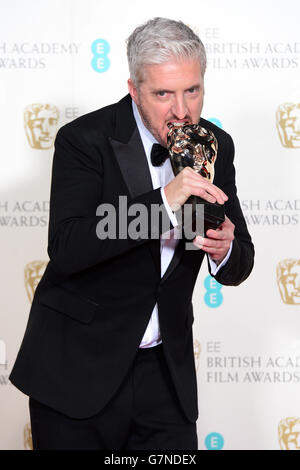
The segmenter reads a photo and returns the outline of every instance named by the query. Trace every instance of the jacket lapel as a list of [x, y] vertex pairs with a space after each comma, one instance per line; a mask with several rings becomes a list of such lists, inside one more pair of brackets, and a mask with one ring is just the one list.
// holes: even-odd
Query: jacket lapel
[[185, 240], [181, 238], [178, 243], [171, 261], [168, 267], [161, 280], [161, 283], [165, 282], [177, 266], [179, 263], [184, 253], [185, 249]]
[[109, 139], [112, 146], [122, 174], [130, 194], [133, 199], [143, 193], [150, 191], [153, 189], [151, 177], [142, 142], [137, 128], [136, 127], [128, 143], [120, 142], [111, 138]]
[[[132, 109], [131, 98], [128, 94], [124, 99], [119, 102], [118, 112], [116, 118], [116, 130], [115, 137], [109, 139], [126, 185], [128, 189], [130, 196], [134, 198], [153, 189], [152, 181], [147, 160], [141, 138], [134, 119]], [[178, 244], [173, 257], [163, 277], [161, 283], [166, 280], [177, 266], [184, 252], [184, 240], [180, 240]], [[159, 274], [161, 269], [160, 264], [160, 240], [151, 240], [147, 244], [153, 257], [154, 262]]]
[[[120, 168], [122, 175], [131, 197], [134, 198], [153, 189], [152, 181], [143, 145], [133, 115], [130, 95], [119, 102], [119, 112], [116, 119], [116, 138], [109, 138], [112, 147]], [[152, 256], [157, 270], [160, 276], [160, 240], [151, 240], [147, 245], [150, 250]]]

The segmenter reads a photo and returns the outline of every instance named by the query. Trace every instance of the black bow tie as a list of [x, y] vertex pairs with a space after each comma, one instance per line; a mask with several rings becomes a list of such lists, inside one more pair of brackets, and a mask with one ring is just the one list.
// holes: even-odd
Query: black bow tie
[[163, 164], [165, 160], [169, 157], [169, 153], [168, 149], [164, 147], [157, 143], [154, 143], [151, 150], [151, 162], [153, 166], [159, 166]]

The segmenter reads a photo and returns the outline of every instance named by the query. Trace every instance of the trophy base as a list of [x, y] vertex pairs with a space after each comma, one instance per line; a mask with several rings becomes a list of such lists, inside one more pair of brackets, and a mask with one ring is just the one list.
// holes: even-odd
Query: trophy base
[[[192, 229], [194, 232], [203, 236], [207, 236], [206, 235], [207, 230], [212, 229], [217, 229], [225, 220], [225, 215], [224, 206], [217, 203], [211, 203], [199, 197], [195, 196], [191, 196], [188, 200], [192, 205]], [[197, 227], [201, 227], [203, 228], [199, 231], [203, 233], [198, 233]]]

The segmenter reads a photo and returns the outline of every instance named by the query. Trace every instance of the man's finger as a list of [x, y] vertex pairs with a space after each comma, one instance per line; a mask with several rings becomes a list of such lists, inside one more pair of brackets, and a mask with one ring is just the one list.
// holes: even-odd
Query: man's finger
[[214, 248], [219, 249], [224, 249], [224, 247], [227, 247], [230, 243], [230, 241], [226, 239], [226, 241], [222, 240], [217, 240], [206, 238], [200, 237], [202, 236], [197, 236], [196, 238], [196, 242], [200, 245], [204, 247]]
[[213, 239], [218, 240], [222, 240], [231, 239], [232, 237], [231, 232], [228, 230], [218, 230], [209, 229], [206, 233], [207, 237]]

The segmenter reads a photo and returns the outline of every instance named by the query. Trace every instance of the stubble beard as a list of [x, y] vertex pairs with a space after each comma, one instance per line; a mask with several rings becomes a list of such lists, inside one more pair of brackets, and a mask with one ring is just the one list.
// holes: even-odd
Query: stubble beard
[[137, 107], [140, 115], [145, 126], [157, 141], [160, 144], [164, 147], [167, 147], [167, 143], [163, 141], [159, 133], [153, 126], [151, 122], [151, 120], [147, 112], [143, 106], [141, 102]]

